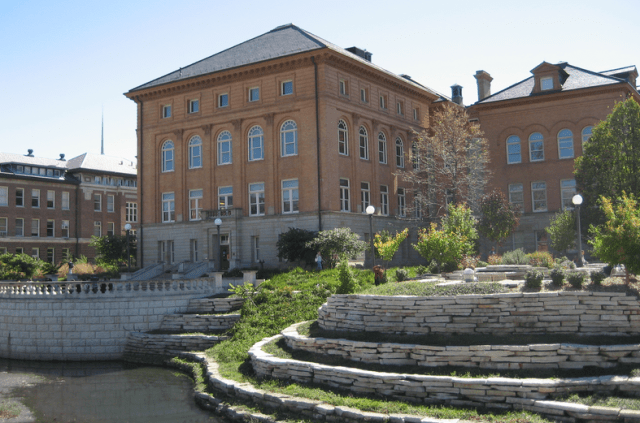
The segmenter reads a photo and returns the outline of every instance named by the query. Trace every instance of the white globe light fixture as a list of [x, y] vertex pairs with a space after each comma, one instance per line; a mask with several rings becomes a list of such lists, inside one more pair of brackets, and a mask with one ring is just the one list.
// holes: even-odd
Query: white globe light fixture
[[575, 206], [576, 211], [577, 233], [577, 240], [578, 258], [577, 263], [578, 267], [583, 267], [583, 260], [581, 240], [581, 235], [580, 212], [580, 206], [583, 201], [583, 197], [579, 194], [577, 194], [572, 197], [572, 202]]
[[222, 222], [223, 221], [219, 218], [214, 219], [214, 223], [217, 227], [218, 243], [218, 249], [219, 255], [218, 253], [219, 258], [218, 265], [218, 270], [222, 272], [222, 257], [221, 242], [220, 229]]
[[370, 205], [366, 207], [365, 211], [368, 216], [369, 214], [370, 228], [370, 243], [372, 262], [372, 267], [375, 266], [375, 258], [374, 241], [373, 228], [372, 221], [373, 215], [375, 212], [375, 207], [371, 205]]

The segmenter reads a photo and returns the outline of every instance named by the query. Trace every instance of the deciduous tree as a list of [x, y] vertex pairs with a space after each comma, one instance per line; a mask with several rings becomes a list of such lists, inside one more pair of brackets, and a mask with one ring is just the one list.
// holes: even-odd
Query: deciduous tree
[[393, 236], [387, 233], [385, 237], [383, 234], [375, 233], [374, 246], [378, 254], [385, 262], [385, 268], [387, 267], [389, 260], [390, 262], [398, 249], [401, 243], [407, 238], [409, 230], [407, 228]]
[[514, 232], [519, 223], [520, 211], [518, 206], [510, 203], [502, 191], [494, 190], [482, 197], [480, 205], [480, 219], [477, 226], [478, 230], [484, 237], [497, 244], [499, 244]]
[[296, 228], [289, 228], [289, 230], [281, 234], [276, 244], [278, 251], [278, 257], [282, 258], [290, 262], [299, 261], [303, 261], [307, 264], [312, 264], [316, 253], [312, 248], [305, 247], [307, 243], [315, 238], [317, 232]]
[[418, 242], [412, 245], [422, 257], [426, 259], [428, 263], [435, 261], [440, 272], [441, 267], [444, 263], [459, 262], [464, 254], [467, 241], [465, 236], [447, 232], [438, 228], [436, 223], [432, 223], [429, 229], [423, 228], [418, 231]]
[[551, 247], [566, 254], [566, 250], [573, 246], [577, 238], [575, 212], [570, 210], [565, 210], [562, 212], [558, 213], [551, 219], [549, 227], [546, 228], [547, 233], [550, 235], [551, 241], [550, 243]]
[[320, 252], [324, 260], [332, 269], [335, 265], [336, 261], [342, 258], [346, 258], [355, 256], [361, 253], [366, 249], [367, 245], [364, 241], [360, 241], [358, 234], [353, 233], [349, 228], [344, 227], [330, 230], [320, 231], [315, 239], [306, 243], [306, 247]]
[[476, 242], [478, 239], [478, 233], [476, 229], [476, 220], [473, 216], [470, 208], [465, 204], [452, 204], [447, 207], [447, 214], [442, 217], [442, 228], [446, 233], [458, 236], [461, 239], [466, 239], [463, 243], [463, 254], [474, 254], [476, 250]]

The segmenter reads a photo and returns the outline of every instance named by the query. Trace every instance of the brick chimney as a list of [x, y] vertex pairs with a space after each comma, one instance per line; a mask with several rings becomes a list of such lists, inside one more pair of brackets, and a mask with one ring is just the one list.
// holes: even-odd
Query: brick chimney
[[478, 70], [474, 76], [477, 80], [478, 94], [478, 101], [480, 101], [491, 95], [491, 82], [493, 79], [490, 74], [482, 70]]
[[451, 87], [452, 91], [452, 95], [451, 97], [453, 102], [460, 105], [463, 105], [462, 89], [463, 87], [457, 84], [456, 84], [452, 86]]

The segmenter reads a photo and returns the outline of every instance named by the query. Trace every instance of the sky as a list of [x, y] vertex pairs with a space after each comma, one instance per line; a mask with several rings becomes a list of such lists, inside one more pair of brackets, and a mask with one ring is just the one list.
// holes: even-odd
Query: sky
[[494, 93], [530, 76], [530, 71], [543, 61], [554, 63], [562, 61], [593, 71], [602, 71], [640, 63], [637, 23], [640, 15], [640, 0], [493, 1], [372, 0], [314, 1], [125, 0], [94, 1], [0, 0], [0, 151], [25, 155], [30, 147], [37, 157], [56, 158], [62, 153], [71, 158], [86, 152], [100, 154], [102, 116], [104, 120], [105, 154], [133, 159], [136, 155], [136, 105], [122, 94], [135, 87], [285, 24], [292, 23], [341, 47], [357, 46], [373, 53], [372, 61], [395, 74], [407, 74], [420, 83], [449, 96], [453, 84], [463, 85], [464, 104], [477, 102], [476, 70], [486, 70], [494, 79], [490, 90]]

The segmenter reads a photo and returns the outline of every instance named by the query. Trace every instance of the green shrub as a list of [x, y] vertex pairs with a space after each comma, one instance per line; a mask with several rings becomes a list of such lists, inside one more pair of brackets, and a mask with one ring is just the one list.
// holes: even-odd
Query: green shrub
[[566, 275], [565, 271], [559, 266], [557, 266], [552, 269], [550, 273], [550, 277], [553, 283], [554, 284], [558, 286], [562, 286], [564, 282]]
[[433, 274], [437, 274], [438, 272], [438, 265], [436, 261], [434, 260], [432, 260], [429, 265], [429, 272]]
[[574, 272], [569, 274], [568, 273], [567, 279], [569, 283], [572, 287], [577, 289], [581, 288], [584, 282], [585, 276], [585, 274], [581, 272]]
[[222, 276], [228, 278], [242, 278], [243, 276], [243, 272], [238, 268], [232, 268], [234, 269], [230, 269], [225, 272], [224, 272]]
[[596, 285], [601, 285], [604, 280], [607, 277], [605, 273], [601, 270], [599, 271], [592, 271], [590, 274], [590, 278], [593, 284]]
[[449, 273], [459, 270], [458, 263], [456, 262], [446, 262], [448, 263], [444, 263], [441, 267], [441, 271], [445, 273]]
[[357, 281], [352, 272], [349, 266], [347, 259], [343, 257], [338, 265], [338, 269], [340, 285], [337, 290], [337, 294], [350, 294], [354, 293], [358, 289], [358, 285]]
[[423, 265], [419, 265], [416, 269], [416, 275], [423, 275], [427, 273], [429, 273], [429, 268]]
[[408, 279], [409, 275], [409, 271], [406, 269], [405, 269], [399, 268], [401, 269], [396, 269], [396, 278], [397, 282], [402, 282]]
[[521, 249], [517, 249], [512, 251], [506, 252], [502, 255], [501, 264], [508, 265], [524, 265], [529, 264], [529, 260], [525, 252]]
[[535, 267], [542, 267], [551, 268], [554, 263], [552, 255], [547, 251], [537, 251], [526, 255], [528, 259], [528, 264]]
[[537, 270], [528, 270], [525, 275], [525, 287], [532, 289], [540, 289], [542, 286], [542, 281], [544, 276], [542, 272]]
[[484, 261], [480, 260], [479, 260], [477, 263], [477, 267], [486, 267], [490, 264]]

